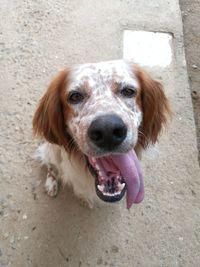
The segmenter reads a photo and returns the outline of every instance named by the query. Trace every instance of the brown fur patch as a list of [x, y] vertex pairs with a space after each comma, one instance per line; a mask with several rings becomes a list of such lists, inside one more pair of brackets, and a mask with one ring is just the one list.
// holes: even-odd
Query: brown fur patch
[[138, 97], [137, 102], [141, 109], [143, 113], [143, 118], [142, 123], [139, 129], [138, 143], [145, 149], [149, 144], [153, 144], [157, 141], [160, 134], [163, 128], [167, 122], [169, 117], [171, 116], [171, 112], [168, 100], [164, 92], [163, 87], [160, 82], [154, 80], [143, 70], [137, 66], [134, 66], [134, 72], [140, 84], [141, 90], [140, 97]]
[[40, 136], [44, 138], [51, 143], [64, 146], [66, 150], [71, 151], [75, 145], [72, 138], [68, 132], [66, 128], [66, 122], [68, 117], [72, 115], [72, 111], [67, 103], [66, 98], [67, 79], [69, 74], [69, 70], [62, 70], [58, 75], [52, 82], [44, 95], [41, 99], [38, 106], [33, 119], [33, 131], [34, 135]]

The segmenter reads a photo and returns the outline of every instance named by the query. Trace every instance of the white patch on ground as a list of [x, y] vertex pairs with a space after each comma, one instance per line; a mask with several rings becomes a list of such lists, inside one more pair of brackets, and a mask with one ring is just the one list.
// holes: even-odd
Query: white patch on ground
[[125, 30], [123, 38], [123, 58], [127, 60], [132, 60], [137, 63], [143, 66], [151, 66], [149, 67], [156, 66], [165, 67], [171, 64], [172, 58], [172, 51], [171, 47], [172, 35], [169, 33], [155, 32], [141, 31], [137, 31]]

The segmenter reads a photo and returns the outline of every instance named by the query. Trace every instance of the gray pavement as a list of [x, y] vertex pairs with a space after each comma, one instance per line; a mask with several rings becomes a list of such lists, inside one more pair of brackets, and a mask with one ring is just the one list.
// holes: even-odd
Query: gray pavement
[[[181, 15], [178, 0], [169, 1], [119, 0], [53, 1], [25, 0], [18, 1], [14, 0], [8, 1], [2, 0], [0, 14], [0, 86], [1, 90], [0, 99], [1, 142], [0, 151], [0, 266], [22, 267], [26, 266], [41, 267], [68, 266], [72, 267], [101, 266], [132, 267], [138, 266], [151, 267], [200, 266], [200, 171], [198, 163], [194, 121], [185, 60]], [[148, 69], [157, 78], [162, 80], [173, 107], [174, 117], [158, 146], [158, 152], [145, 155], [142, 164], [144, 170], [146, 195], [143, 203], [132, 207], [130, 211], [126, 211], [124, 200], [120, 204], [97, 206], [93, 211], [80, 206], [70, 189], [64, 188], [56, 199], [51, 199], [44, 194], [43, 186], [45, 173], [32, 158], [37, 142], [32, 139], [31, 122], [38, 100], [57, 71], [64, 66], [76, 63], [99, 61], [122, 58], [123, 48], [123, 31], [128, 29], [169, 32], [173, 35], [173, 63], [165, 69], [155, 68]]]

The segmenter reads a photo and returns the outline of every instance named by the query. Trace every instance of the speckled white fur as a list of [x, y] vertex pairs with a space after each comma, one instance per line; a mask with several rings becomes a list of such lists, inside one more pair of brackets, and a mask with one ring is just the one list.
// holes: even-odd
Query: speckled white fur
[[132, 86], [137, 90], [139, 89], [139, 85], [134, 73], [133, 68], [129, 63], [122, 60], [118, 60], [112, 61], [98, 63], [84, 64], [73, 68], [71, 72], [70, 82], [67, 91], [79, 90], [87, 85], [87, 90], [90, 94], [84, 101], [79, 104], [73, 105], [71, 107], [78, 116], [73, 117], [66, 122], [74, 139], [84, 154], [91, 154], [95, 156], [100, 156], [101, 152], [99, 148], [94, 146], [94, 144], [87, 138], [87, 131], [92, 121], [99, 116], [109, 114], [117, 114], [124, 122], [128, 129], [127, 136], [123, 143], [118, 148], [118, 152], [122, 153], [127, 151], [136, 144], [138, 133], [137, 135], [138, 128], [142, 120], [142, 113], [136, 102], [136, 98], [125, 98], [118, 92], [114, 93], [112, 87], [113, 85], [117, 84], [121, 86]]

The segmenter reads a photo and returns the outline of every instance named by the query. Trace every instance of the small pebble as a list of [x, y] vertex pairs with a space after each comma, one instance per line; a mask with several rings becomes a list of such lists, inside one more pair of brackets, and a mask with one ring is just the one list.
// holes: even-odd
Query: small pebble
[[192, 98], [196, 100], [197, 99], [199, 98], [199, 93], [198, 95], [197, 91], [193, 90], [192, 93]]
[[111, 248], [111, 252], [116, 253], [118, 253], [119, 252], [119, 248], [116, 246], [114, 244]]
[[193, 69], [197, 69], [198, 68], [197, 65], [193, 64], [192, 67]]
[[14, 238], [14, 236], [11, 236], [10, 240], [9, 240], [12, 245], [15, 241]]
[[21, 120], [21, 117], [18, 115], [16, 115], [16, 118], [19, 120]]
[[22, 218], [25, 220], [27, 219], [27, 215], [25, 213]]

